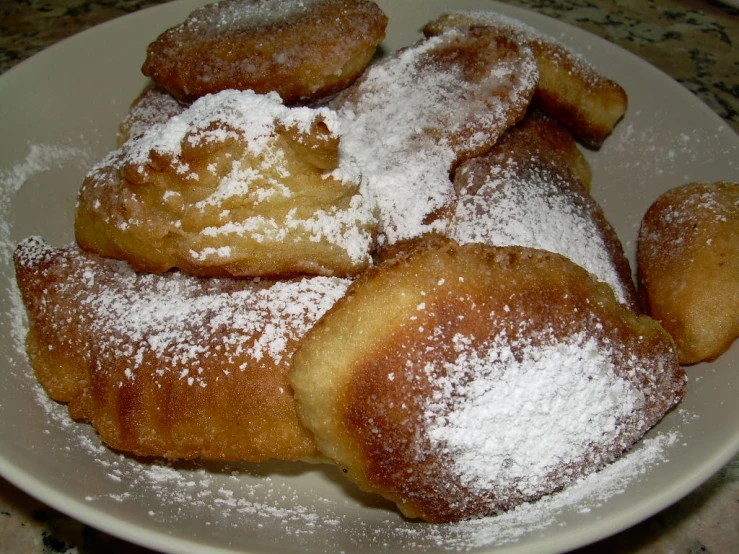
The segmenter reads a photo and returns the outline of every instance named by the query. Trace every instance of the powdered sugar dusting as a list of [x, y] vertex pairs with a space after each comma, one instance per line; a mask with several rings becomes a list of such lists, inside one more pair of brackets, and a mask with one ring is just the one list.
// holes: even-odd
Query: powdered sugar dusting
[[686, 255], [686, 251], [697, 246], [697, 237], [702, 231], [705, 236], [702, 247], [708, 250], [713, 244], [713, 237], [720, 236], [719, 229], [725, 229], [728, 237], [732, 223], [739, 222], [739, 183], [731, 183], [722, 182], [720, 186], [716, 183], [693, 183], [672, 189], [663, 195], [644, 220], [639, 235], [639, 247], [645, 259], [663, 260]]
[[[143, 361], [153, 356], [161, 365], [160, 371], [175, 372], [190, 384], [207, 386], [207, 380], [216, 377], [197, 371], [216, 337], [224, 370], [247, 359], [256, 362], [267, 356], [277, 363], [281, 363], [287, 343], [301, 337], [334, 302], [344, 294], [350, 280], [320, 277], [281, 281], [198, 279], [179, 273], [160, 275], [135, 273], [125, 263], [109, 260], [103, 265], [98, 257], [86, 254], [73, 247], [58, 251], [50, 248], [40, 239], [31, 237], [19, 245], [18, 260], [20, 266], [34, 268], [53, 258], [55, 263], [51, 270], [60, 273], [47, 283], [48, 293], [62, 304], [76, 307], [76, 313], [59, 319], [45, 313], [46, 305], [39, 299], [40, 317], [46, 317], [58, 336], [81, 337], [83, 343], [67, 345], [82, 352], [95, 352], [104, 359], [109, 355], [127, 364], [126, 378], [134, 380]], [[86, 328], [67, 335], [61, 326]]]
[[24, 160], [9, 168], [0, 168], [0, 260], [6, 264], [10, 264], [12, 257], [12, 252], [15, 245], [10, 239], [11, 233], [8, 210], [12, 203], [14, 195], [30, 180], [35, 176], [68, 164], [74, 164], [84, 168], [88, 165], [91, 153], [83, 148], [61, 144], [31, 144]]
[[[455, 336], [452, 340], [461, 350], [457, 359], [434, 384], [439, 393], [426, 406], [427, 432], [433, 446], [450, 453], [462, 486], [476, 493], [500, 492], [500, 498], [508, 497], [507, 488], [514, 488], [516, 496], [529, 497], [549, 487], [556, 474], [566, 475], [568, 466], [577, 465], [590, 456], [593, 450], [607, 449], [618, 438], [624, 425], [630, 424], [644, 404], [643, 394], [632, 384], [616, 376], [612, 355], [592, 338], [574, 336], [555, 341], [545, 333], [535, 341], [541, 345], [524, 344], [522, 352], [516, 356], [504, 337], [497, 337], [484, 350], [484, 354], [464, 348], [465, 337]], [[475, 378], [469, 379], [470, 370]]]
[[[123, 156], [118, 152], [111, 153], [100, 165], [129, 163], [140, 166], [151, 162], [151, 152], [173, 157], [181, 155], [183, 144], [197, 145], [224, 141], [228, 138], [243, 139], [250, 151], [256, 155], [265, 154], [279, 123], [287, 128], [294, 128], [303, 133], [309, 133], [314, 122], [319, 118], [333, 133], [338, 125], [335, 115], [327, 109], [289, 108], [284, 106], [278, 94], [274, 93], [259, 95], [251, 91], [240, 91], [230, 90], [200, 98], [186, 111], [150, 128], [136, 140], [128, 143]], [[178, 169], [184, 175], [190, 174], [191, 168], [184, 162]]]
[[[332, 469], [294, 463], [288, 467], [280, 464], [177, 464], [145, 463], [113, 452], [102, 445], [89, 426], [71, 421], [64, 406], [51, 402], [37, 382], [30, 380], [28, 386], [34, 388], [36, 398], [48, 417], [49, 433], [60, 438], [63, 449], [55, 455], [71, 459], [88, 459], [99, 470], [88, 473], [89, 482], [101, 480], [100, 484], [83, 491], [81, 500], [96, 510], [117, 512], [116, 506], [135, 506], [141, 525], [147, 525], [147, 517], [154, 524], [171, 528], [182, 525], [183, 520], [194, 526], [208, 526], [215, 535], [248, 533], [253, 541], [266, 543], [275, 541], [274, 528], [279, 527], [281, 544], [300, 545], [307, 539], [326, 550], [372, 547], [382, 551], [389, 544], [402, 543], [407, 551], [425, 552], [431, 549], [462, 551], [513, 544], [538, 532], [545, 536], [553, 529], [558, 533], [565, 520], [576, 526], [599, 517], [598, 508], [636, 483], [645, 473], [666, 462], [678, 444], [679, 434], [654, 432], [632, 452], [599, 472], [577, 481], [562, 492], [545, 497], [538, 502], [526, 503], [498, 516], [452, 524], [434, 525], [405, 521], [389, 506], [367, 512], [346, 508], [357, 500], [348, 498], [345, 490], [336, 488]], [[284, 306], [285, 310], [297, 312], [301, 308]], [[456, 342], [463, 346], [464, 338], [458, 337]], [[33, 255], [44, 255], [42, 248]]]
[[[565, 256], [611, 286], [620, 302], [626, 303], [627, 296], [622, 280], [617, 272], [600, 230], [583, 202], [576, 202], [572, 199], [577, 193], [556, 174], [545, 169], [532, 167], [522, 171], [514, 164], [503, 163], [492, 166], [482, 185], [474, 194], [461, 194], [449, 233], [451, 237], [461, 243], [480, 242], [500, 246], [515, 245], [542, 249]], [[458, 179], [464, 177], [464, 165], [458, 173]]]
[[123, 141], [143, 135], [148, 129], [155, 125], [166, 122], [169, 118], [180, 113], [187, 107], [180, 103], [171, 95], [162, 89], [153, 87], [144, 92], [134, 103], [122, 121], [120, 137]]
[[[679, 455], [680, 435], [676, 433], [657, 433], [642, 441], [632, 452], [597, 473], [582, 478], [564, 490], [531, 503], [525, 503], [501, 515], [449, 524], [426, 524], [401, 520], [390, 508], [356, 514], [348, 509], [345, 494], [332, 488], [332, 471], [315, 466], [295, 464], [291, 473], [283, 465], [225, 464], [179, 464], [143, 463], [112, 452], [100, 444], [88, 427], [72, 422], [63, 406], [48, 406], [52, 431], [67, 436], [68, 449], [92, 461], [105, 481], [104, 492], [90, 490], [82, 499], [94, 509], [115, 510], [116, 505], [138, 505], [152, 522], [169, 527], [185, 518], [194, 525], [206, 525], [215, 534], [248, 533], [252, 541], [279, 541], [283, 545], [298, 545], [308, 539], [323, 550], [351, 552], [350, 546], [366, 548], [370, 545], [380, 552], [392, 543], [402, 543], [407, 552], [426, 552], [432, 549], [459, 552], [510, 545], [537, 533], [544, 537], [552, 531], [597, 521], [599, 508], [637, 483], [647, 472]], [[307, 489], [300, 483], [310, 479], [312, 486]], [[277, 525], [280, 530], [278, 539], [273, 533]]]
[[638, 447], [622, 458], [607, 466], [598, 472], [579, 479], [573, 484], [559, 492], [542, 498], [538, 501], [522, 504], [509, 511], [494, 517], [466, 521], [442, 526], [430, 531], [437, 536], [437, 543], [449, 551], [481, 548], [514, 544], [522, 537], [540, 532], [542, 537], [546, 537], [546, 530], [556, 525], [566, 528], [566, 524], [558, 523], [576, 513], [575, 522], [579, 518], [588, 519], [600, 507], [606, 505], [611, 497], [624, 493], [629, 486], [633, 486], [647, 472], [669, 461], [669, 452], [676, 447], [680, 437], [678, 433], [657, 433], [642, 440]]
[[313, 0], [258, 2], [246, 0], [221, 0], [216, 8], [208, 7], [195, 11], [189, 16], [187, 24], [192, 32], [205, 33], [216, 35], [220, 33], [237, 30], [251, 29], [283, 23], [297, 16], [308, 14], [314, 5], [327, 0]]
[[[89, 150], [76, 146], [61, 144], [31, 144], [24, 159], [11, 167], [0, 169], [0, 263], [10, 269], [15, 242], [11, 239], [12, 233], [10, 211], [15, 195], [25, 185], [39, 175], [69, 165], [84, 168], [88, 167], [91, 154]], [[9, 324], [7, 327], [12, 341], [21, 357], [25, 359], [25, 330], [27, 325], [25, 309], [21, 300], [15, 280], [11, 278], [8, 286], [5, 290], [10, 304], [9, 309], [5, 314]]]
[[[113, 453], [102, 446], [88, 427], [71, 421], [64, 408], [51, 402], [41, 388], [29, 376], [28, 385], [34, 388], [38, 402], [50, 416], [47, 435], [59, 435], [66, 444], [64, 451], [49, 453], [62, 457], [67, 453], [82, 453], [82, 459], [92, 459], [105, 473], [111, 485], [120, 485], [119, 489], [106, 488], [87, 497], [87, 501], [95, 509], [106, 510], [110, 501], [130, 506], [133, 512], [143, 503], [150, 501], [149, 517], [171, 531], [190, 510], [194, 510], [214, 528], [226, 529], [229, 545], [236, 534], [261, 537], [260, 530], [274, 517], [279, 519], [283, 534], [289, 537], [317, 536], [340, 524], [346, 532], [335, 536], [324, 544], [326, 550], [347, 549], [347, 543], [362, 546], [373, 545], [380, 549], [396, 538], [402, 537], [405, 549], [423, 551], [436, 546], [452, 551], [464, 550], [509, 544], [532, 532], [552, 526], [567, 527], [558, 517], [573, 506], [579, 512], [607, 503], [610, 497], [636, 485], [644, 472], [652, 471], [674, 454], [678, 435], [654, 432], [627, 456], [564, 491], [497, 517], [443, 526], [414, 525], [390, 516], [367, 523], [353, 521], [346, 514], [347, 499], [323, 498], [313, 488], [307, 495], [301, 487], [286, 484], [285, 473], [278, 468], [267, 476], [254, 474], [253, 479], [248, 470], [239, 474], [205, 468], [188, 469], [145, 464]], [[639, 146], [625, 145], [617, 158], [625, 165], [640, 163], [643, 174], [662, 173], [666, 152], [668, 160], [682, 157], [681, 149], [665, 151], [652, 129], [641, 131], [635, 126], [635, 133], [654, 142], [651, 154], [623, 158], [625, 154], [643, 153]], [[19, 299], [13, 304], [10, 325], [19, 336], [25, 334]], [[690, 158], [712, 155], [699, 145], [686, 148]], [[3, 233], [3, 247], [7, 253], [14, 247]], [[18, 358], [25, 356], [18, 342]], [[281, 509], [274, 508], [279, 501], [285, 504]], [[597, 515], [591, 518], [585, 516], [587, 521], [599, 520]], [[678, 136], [689, 141], [695, 137]], [[3, 202], [2, 211], [10, 204]], [[25, 365], [20, 371], [30, 372]]]
[[452, 30], [445, 34], [420, 42], [370, 67], [359, 82], [331, 105], [337, 110], [343, 132], [342, 150], [350, 159], [356, 159], [366, 178], [366, 195], [374, 199], [379, 209], [382, 229], [389, 243], [441, 229], [443, 221], [428, 222], [432, 214], [452, 201], [454, 194], [449, 178], [453, 163], [462, 155], [472, 153], [486, 143], [489, 147], [511, 123], [510, 119], [521, 102], [527, 103], [538, 75], [532, 54], [524, 50], [520, 56], [499, 59], [497, 64], [487, 67], [486, 79], [475, 83], [465, 79], [463, 67], [436, 61], [432, 56], [463, 37]]
[[[188, 248], [179, 249], [174, 238], [165, 247], [177, 251], [167, 263], [176, 263], [178, 255], [196, 264], [219, 258], [238, 263], [240, 252], [251, 253], [253, 243], [326, 243], [336, 257], [347, 257], [350, 264], [361, 266], [369, 263], [376, 222], [371, 201], [359, 193], [359, 177], [351, 163], [344, 164], [339, 172], [332, 166], [324, 172], [316, 168], [302, 169], [301, 155], [292, 153], [297, 144], [308, 150], [339, 140], [337, 115], [327, 108], [285, 107], [277, 93], [260, 95], [250, 91], [228, 90], [200, 98], [188, 109], [135, 135], [93, 168], [84, 182], [80, 196], [81, 210], [91, 218], [105, 222], [109, 228], [140, 241], [153, 234], [163, 236], [164, 225], [173, 237], [187, 236]], [[157, 189], [158, 180], [149, 175], [164, 163], [174, 173], [161, 195], [161, 213], [142, 199]], [[188, 155], [193, 148], [216, 148], [216, 154]], [[129, 183], [137, 177], [124, 177], [131, 170], [139, 173], [145, 189]], [[229, 142], [236, 142], [244, 151], [222, 153], [218, 148], [228, 149]], [[331, 192], [321, 195], [323, 183]], [[324, 202], [313, 209], [311, 202]]]

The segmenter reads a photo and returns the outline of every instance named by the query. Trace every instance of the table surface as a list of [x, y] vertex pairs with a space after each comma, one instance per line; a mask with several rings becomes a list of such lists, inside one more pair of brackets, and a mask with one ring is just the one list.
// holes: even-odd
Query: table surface
[[[739, 133], [739, 10], [717, 1], [683, 0], [514, 0], [508, 2], [572, 24], [609, 40], [641, 57], [671, 76], [699, 97]], [[616, 553], [734, 554], [739, 551], [739, 458], [738, 454], [729, 464], [702, 486], [679, 502], [632, 528], [598, 543], [578, 550], [575, 554]], [[52, 3], [45, 0], [0, 0], [0, 74], [48, 46], [80, 31], [108, 20], [162, 2], [158, 0], [57, 0]], [[47, 553], [140, 553], [151, 552], [88, 527], [39, 502], [0, 478], [0, 552]]]

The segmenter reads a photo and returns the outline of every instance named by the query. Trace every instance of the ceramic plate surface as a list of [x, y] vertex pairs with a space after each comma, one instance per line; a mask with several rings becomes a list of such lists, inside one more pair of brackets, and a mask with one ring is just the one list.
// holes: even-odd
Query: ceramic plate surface
[[[2, 317], [0, 344], [0, 472], [13, 483], [52, 506], [104, 531], [160, 551], [190, 553], [225, 552], [444, 552], [459, 550], [507, 552], [556, 552], [574, 548], [631, 526], [681, 498], [723, 466], [739, 449], [739, 350], [736, 345], [717, 362], [690, 367], [691, 382], [684, 402], [653, 429], [639, 446], [607, 470], [558, 494], [499, 517], [453, 525], [436, 526], [404, 520], [387, 502], [359, 493], [331, 467], [287, 463], [165, 466], [141, 463], [105, 449], [89, 426], [70, 422], [65, 409], [49, 401], [36, 382], [23, 352], [24, 316], [10, 260], [14, 244], [29, 235], [40, 235], [56, 246], [71, 243], [75, 196], [86, 170], [113, 147], [118, 123], [146, 82], [139, 70], [147, 44], [166, 28], [183, 20], [199, 2], [179, 1], [138, 12], [84, 32], [46, 50], [0, 76], [0, 257]], [[594, 169], [593, 192], [616, 227], [632, 259], [639, 222], [648, 205], [665, 189], [695, 180], [739, 180], [739, 138], [714, 113], [680, 85], [641, 60], [597, 37], [543, 16], [485, 0], [388, 0], [379, 2], [390, 18], [386, 48], [391, 50], [416, 40], [420, 26], [447, 9], [487, 8], [517, 17], [571, 46], [626, 89], [631, 100], [628, 114], [600, 151], [586, 153]]]

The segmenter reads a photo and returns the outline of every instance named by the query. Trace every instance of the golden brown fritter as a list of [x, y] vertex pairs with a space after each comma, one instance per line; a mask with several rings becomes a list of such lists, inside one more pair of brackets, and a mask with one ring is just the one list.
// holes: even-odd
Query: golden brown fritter
[[385, 35], [387, 17], [374, 2], [366, 0], [222, 0], [193, 11], [184, 22], [164, 32], [149, 46], [142, 72], [181, 101], [192, 101], [204, 95], [229, 89], [250, 90], [260, 93], [277, 92], [286, 104], [305, 102], [326, 96], [347, 86], [365, 69]]
[[291, 460], [317, 455], [312, 435], [299, 422], [287, 376], [293, 352], [307, 329], [344, 293], [349, 281], [334, 278], [314, 277], [282, 281], [239, 279], [201, 279], [175, 272], [162, 275], [135, 273], [126, 263], [88, 253], [76, 247], [53, 248], [39, 239], [31, 238], [18, 245], [15, 258], [18, 284], [29, 315], [28, 352], [38, 379], [51, 398], [66, 403], [73, 418], [90, 422], [110, 448], [139, 456], [164, 458], [262, 461], [271, 458]]
[[435, 223], [441, 212], [453, 203], [455, 195], [449, 177], [454, 168], [465, 159], [485, 153], [505, 131], [525, 115], [535, 88], [538, 72], [530, 49], [486, 29], [451, 30], [441, 35], [420, 41], [388, 56], [370, 67], [359, 80], [332, 100], [329, 106], [336, 111], [342, 124], [342, 149], [357, 160], [366, 179], [369, 193], [377, 202], [381, 229], [388, 244], [435, 230]]
[[359, 272], [370, 263], [377, 224], [372, 207], [360, 192], [360, 175], [340, 163], [339, 142], [334, 114], [326, 109], [286, 108], [275, 94], [258, 95], [250, 91], [227, 91], [200, 99], [186, 111], [125, 143], [101, 162], [87, 175], [79, 194], [75, 224], [76, 238], [81, 246], [102, 255], [126, 260], [140, 271], [162, 272], [175, 268], [200, 276], [268, 276], [300, 274], [351, 275]]
[[397, 503], [404, 515], [439, 523], [492, 514], [552, 492], [605, 465], [631, 446], [681, 398], [685, 381], [671, 339], [656, 321], [636, 314], [616, 302], [611, 290], [562, 256], [522, 247], [459, 246], [447, 240], [432, 239], [403, 256], [370, 269], [351, 285], [346, 294], [308, 333], [294, 356], [290, 377], [302, 422], [314, 432], [320, 450], [342, 468], [343, 474], [367, 491], [376, 492]]
[[534, 98], [534, 104], [566, 125], [579, 140], [591, 147], [599, 147], [625, 113], [628, 102], [627, 94], [620, 85], [602, 75], [586, 60], [556, 40], [521, 22], [490, 10], [449, 12], [424, 26], [424, 33], [428, 36], [433, 36], [455, 27], [486, 27], [511, 37], [531, 48], [535, 55], [539, 71], [539, 80]]
[[686, 184], [667, 191], [652, 204], [644, 216], [638, 239], [638, 278], [641, 292], [649, 313], [660, 322], [673, 337], [677, 345], [681, 363], [688, 364], [714, 359], [727, 350], [739, 335], [739, 183], [713, 182]]

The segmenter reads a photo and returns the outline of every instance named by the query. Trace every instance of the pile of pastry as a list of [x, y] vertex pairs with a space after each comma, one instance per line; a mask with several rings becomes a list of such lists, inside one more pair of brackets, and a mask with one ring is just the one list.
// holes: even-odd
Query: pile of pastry
[[[119, 131], [119, 146], [91, 169], [80, 188], [75, 222], [76, 244], [57, 249], [36, 236], [23, 241], [16, 250], [17, 279], [29, 314], [28, 353], [41, 385], [78, 420], [90, 422], [110, 448], [137, 456], [260, 462], [269, 459], [322, 461], [336, 464], [355, 484], [393, 500], [406, 516], [436, 523], [490, 515], [556, 491], [622, 455], [682, 398], [690, 348], [668, 334], [661, 323], [643, 312], [642, 295], [656, 314], [679, 276], [662, 249], [678, 218], [651, 213], [639, 254], [645, 294], [639, 295], [618, 238], [590, 193], [590, 169], [577, 144], [599, 147], [628, 107], [625, 91], [558, 42], [521, 23], [490, 11], [447, 13], [425, 25], [423, 39], [399, 51], [377, 55], [388, 19], [371, 0], [225, 0], [199, 9], [148, 46], [143, 71], [152, 82], [133, 103]], [[727, 332], [720, 321], [703, 339], [701, 359], [718, 356], [737, 335], [737, 184], [706, 184], [662, 200], [662, 209], [700, 220], [701, 244], [685, 255], [705, 261], [704, 274], [685, 277], [695, 298], [708, 278], [724, 278], [718, 302], [700, 317], [734, 319]], [[686, 223], [681, 226], [682, 245], [690, 249]], [[723, 258], [722, 269], [710, 268], [711, 256]], [[676, 319], [691, 303], [678, 301]]]

